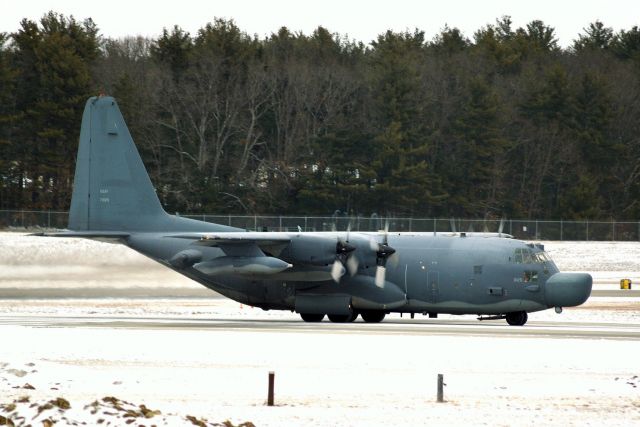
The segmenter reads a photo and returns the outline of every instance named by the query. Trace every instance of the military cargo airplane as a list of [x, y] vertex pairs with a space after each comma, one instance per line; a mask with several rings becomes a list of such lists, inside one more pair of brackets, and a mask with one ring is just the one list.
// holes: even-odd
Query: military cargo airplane
[[505, 319], [509, 325], [525, 325], [529, 312], [580, 305], [590, 296], [592, 277], [585, 273], [561, 273], [540, 244], [526, 243], [501, 233], [396, 233], [387, 229], [376, 232], [254, 232], [167, 214], [163, 209], [114, 98], [102, 96], [88, 99], [83, 115], [69, 220], [68, 231], [43, 234], [50, 236], [86, 238], [123, 244], [233, 300], [267, 310], [288, 310], [297, 312], [305, 322], [321, 322], [326, 315], [331, 322], [351, 322], [359, 316], [366, 322], [381, 322], [388, 313], [422, 314], [437, 317], [438, 313], [479, 315], [479, 319]]

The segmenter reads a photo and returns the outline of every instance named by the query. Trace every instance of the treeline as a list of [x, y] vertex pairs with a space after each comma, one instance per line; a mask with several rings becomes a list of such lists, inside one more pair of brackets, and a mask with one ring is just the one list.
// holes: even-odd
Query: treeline
[[445, 27], [432, 41], [421, 32], [385, 32], [367, 46], [320, 27], [308, 36], [282, 28], [265, 39], [247, 34], [230, 21], [217, 19], [191, 35], [176, 26], [155, 39], [136, 37], [113, 39], [101, 37], [96, 24], [49, 12], [38, 23], [23, 19], [17, 32], [0, 36], [0, 208], [68, 209], [81, 115], [87, 97], [103, 92], [116, 97], [165, 208], [172, 212], [327, 214], [334, 213], [429, 216], [594, 219], [638, 219], [640, 207], [640, 28], [615, 32], [600, 22], [590, 23], [569, 48], [559, 48], [554, 29], [537, 20], [515, 29], [507, 16], [479, 29], [469, 40], [458, 29]]

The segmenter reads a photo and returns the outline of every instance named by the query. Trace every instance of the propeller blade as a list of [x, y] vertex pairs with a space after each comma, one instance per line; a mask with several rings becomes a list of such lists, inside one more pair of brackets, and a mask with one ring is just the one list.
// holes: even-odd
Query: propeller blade
[[385, 280], [386, 272], [386, 268], [383, 266], [377, 266], [376, 268], [375, 281], [375, 285], [383, 289]]
[[398, 267], [400, 259], [398, 254], [399, 253], [395, 252], [388, 258], [388, 262], [390, 262], [394, 269]]
[[505, 217], [501, 218], [501, 219], [498, 231], [498, 232], [500, 236], [503, 232], [504, 227], [505, 223]]
[[349, 273], [353, 278], [357, 273], [359, 265], [359, 262], [356, 256], [352, 255], [347, 258], [346, 265], [347, 269]]
[[379, 247], [379, 243], [374, 239], [370, 238], [372, 239], [369, 239], [369, 243], [370, 247], [371, 250], [377, 252]]
[[456, 233], [456, 226], [455, 221], [452, 217], [450, 220], [451, 227], [451, 231], [454, 233]]
[[339, 283], [340, 279], [344, 274], [345, 270], [342, 264], [339, 260], [336, 259], [332, 265], [331, 274], [332, 279], [337, 283]]

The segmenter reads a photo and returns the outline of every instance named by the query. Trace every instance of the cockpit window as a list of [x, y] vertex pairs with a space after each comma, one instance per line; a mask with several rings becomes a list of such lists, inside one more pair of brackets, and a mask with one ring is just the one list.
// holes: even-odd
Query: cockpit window
[[537, 252], [533, 252], [532, 250], [525, 248], [516, 248], [513, 259], [516, 264], [543, 264], [552, 260], [547, 253], [543, 251]]
[[542, 263], [549, 262], [552, 260], [551, 259], [546, 252], [542, 251], [543, 252], [538, 252], [533, 254], [536, 263]]

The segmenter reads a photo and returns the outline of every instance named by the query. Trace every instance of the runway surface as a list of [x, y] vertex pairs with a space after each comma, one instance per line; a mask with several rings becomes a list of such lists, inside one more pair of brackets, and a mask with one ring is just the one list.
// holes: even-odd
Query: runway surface
[[[456, 425], [591, 425], [640, 425], [640, 381], [634, 356], [640, 353], [640, 243], [547, 243], [561, 270], [593, 272], [594, 293], [585, 304], [556, 314], [553, 309], [530, 314], [524, 327], [509, 327], [504, 320], [477, 321], [474, 315], [437, 317], [388, 315], [382, 323], [304, 323], [297, 314], [286, 311], [263, 311], [227, 299], [121, 246], [69, 239], [47, 239], [0, 232], [0, 403], [16, 403], [19, 413], [34, 424], [56, 414], [55, 409], [34, 419], [35, 409], [60, 396], [72, 403], [64, 416], [94, 426], [98, 420], [85, 409], [94, 401], [112, 396], [163, 411], [156, 425], [185, 425], [187, 413], [221, 422], [227, 418], [236, 425], [248, 420], [264, 426]], [[277, 371], [276, 409], [264, 406], [267, 372]], [[436, 375], [446, 374], [445, 404], [434, 403]], [[620, 278], [633, 279], [632, 291], [619, 290]], [[116, 425], [124, 425], [124, 418], [105, 417]]]
[[319, 323], [308, 323], [297, 320], [279, 319], [244, 319], [232, 318], [209, 320], [208, 319], [155, 317], [71, 316], [56, 316], [20, 315], [18, 316], [0, 316], [0, 325], [23, 326], [41, 328], [102, 328], [158, 330], [186, 330], [240, 332], [258, 332], [324, 334], [408, 335], [421, 336], [446, 335], [545, 338], [563, 338], [640, 340], [640, 324], [626, 324], [599, 322], [580, 323], [572, 322], [530, 322], [523, 327], [505, 326], [502, 321], [444, 320], [389, 320], [376, 324], [370, 324], [359, 321], [347, 324], [336, 324], [326, 321]]

